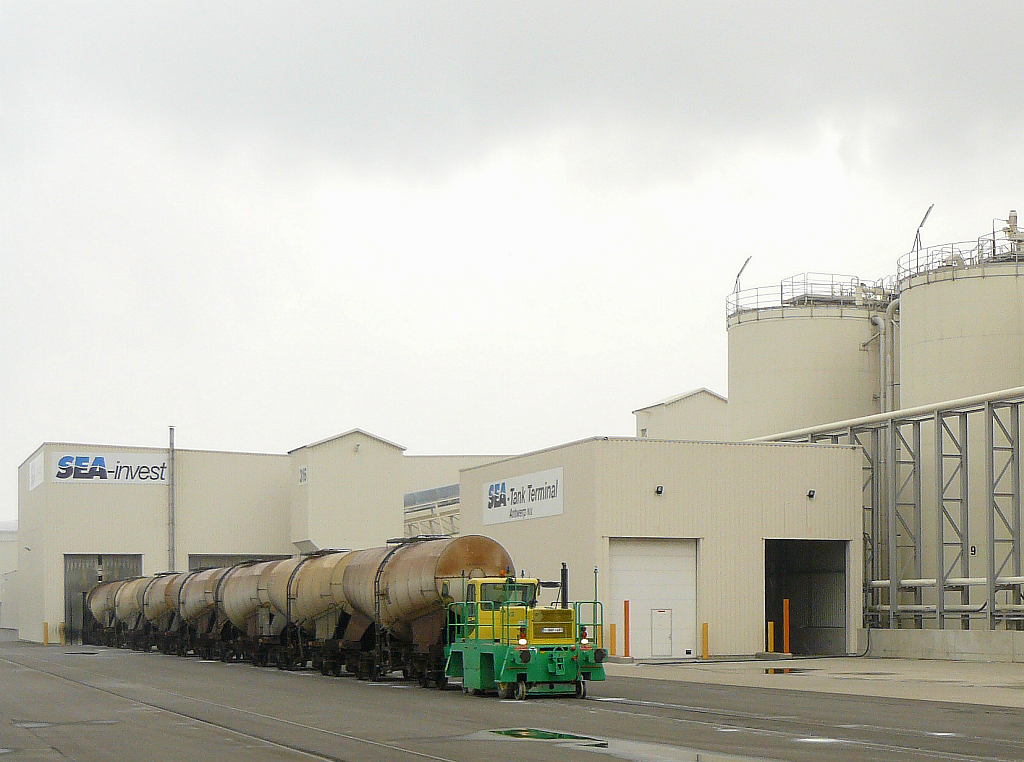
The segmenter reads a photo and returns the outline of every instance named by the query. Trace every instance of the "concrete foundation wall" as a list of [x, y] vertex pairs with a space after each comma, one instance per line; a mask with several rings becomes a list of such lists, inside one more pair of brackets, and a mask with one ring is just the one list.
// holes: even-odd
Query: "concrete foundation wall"
[[1011, 662], [1024, 663], [1024, 631], [986, 630], [889, 630], [873, 629], [860, 631], [859, 639], [862, 651], [867, 637], [869, 642], [868, 656], [881, 658], [933, 659], [942, 660], [988, 662]]

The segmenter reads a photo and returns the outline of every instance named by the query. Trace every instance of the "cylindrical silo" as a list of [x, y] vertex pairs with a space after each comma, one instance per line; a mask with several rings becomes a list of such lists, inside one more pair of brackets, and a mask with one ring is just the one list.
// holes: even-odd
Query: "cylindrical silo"
[[734, 292], [727, 301], [728, 353], [728, 418], [730, 439], [735, 441], [789, 431], [810, 426], [880, 413], [884, 388], [881, 369], [887, 346], [885, 331], [892, 330], [884, 312], [892, 299], [892, 290], [882, 283], [866, 284], [855, 277], [812, 273], [786, 279], [778, 286]]
[[1017, 226], [1016, 213], [1011, 211], [1003, 229], [972, 242], [947, 244], [913, 252], [901, 258], [898, 269], [901, 319], [900, 359], [902, 370], [901, 397], [904, 408], [991, 392], [1024, 385], [1024, 232]]

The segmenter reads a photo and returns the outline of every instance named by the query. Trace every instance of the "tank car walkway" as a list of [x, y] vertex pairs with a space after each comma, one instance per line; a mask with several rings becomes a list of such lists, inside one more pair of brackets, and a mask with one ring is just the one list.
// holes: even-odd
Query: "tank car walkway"
[[[642, 666], [618, 665], [608, 682], [592, 684], [588, 700], [562, 698], [513, 701], [467, 696], [458, 690], [421, 689], [397, 680], [374, 682], [187, 658], [98, 647], [46, 647], [21, 643], [0, 643], [0, 758], [15, 760], [76, 760], [124, 762], [347, 760], [477, 762], [481, 759], [514, 759], [518, 762], [629, 760], [636, 762], [738, 762], [768, 759], [801, 762], [828, 758], [860, 762], [945, 760], [995, 762], [1024, 761], [1024, 709], [897, 697], [907, 681], [920, 697], [936, 698], [951, 685], [933, 683], [912, 669], [966, 669], [962, 682], [978, 679], [976, 698], [1024, 684], [1024, 677], [1015, 665], [970, 665], [869, 660], [790, 661], [774, 665], [761, 662]], [[882, 695], [844, 695], [831, 690], [864, 684], [891, 689]], [[819, 671], [764, 674], [773, 667]]]

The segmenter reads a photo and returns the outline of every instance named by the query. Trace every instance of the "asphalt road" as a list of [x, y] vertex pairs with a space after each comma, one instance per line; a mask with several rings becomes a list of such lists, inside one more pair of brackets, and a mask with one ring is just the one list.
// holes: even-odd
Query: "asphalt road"
[[[93, 647], [46, 647], [6, 642], [0, 648], [0, 758], [15, 760], [214, 760], [220, 761], [375, 760], [461, 762], [506, 759], [521, 762], [627, 760], [633, 762], [755, 760], [971, 760], [976, 762], [1024, 760], [1024, 710], [1009, 708], [618, 677], [591, 684], [588, 699], [530, 699], [524, 702], [465, 696], [456, 688], [441, 692], [398, 681], [362, 682], [350, 677], [328, 678], [315, 674]], [[495, 732], [510, 729], [539, 729], [582, 738], [524, 739]]]

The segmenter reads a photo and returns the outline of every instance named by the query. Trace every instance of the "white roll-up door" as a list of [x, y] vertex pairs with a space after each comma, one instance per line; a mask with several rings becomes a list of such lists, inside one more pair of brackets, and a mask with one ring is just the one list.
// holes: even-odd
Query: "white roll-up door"
[[614, 539], [610, 539], [610, 609], [605, 614], [605, 621], [616, 623], [616, 654], [624, 655], [625, 631], [624, 601], [629, 601], [629, 627], [630, 655], [637, 658], [692, 658], [698, 656], [696, 598], [697, 540], [688, 539]]

